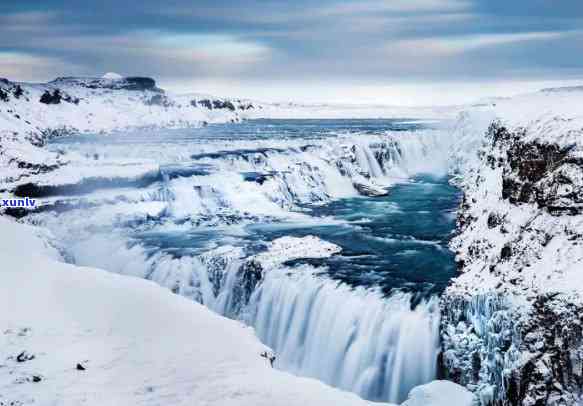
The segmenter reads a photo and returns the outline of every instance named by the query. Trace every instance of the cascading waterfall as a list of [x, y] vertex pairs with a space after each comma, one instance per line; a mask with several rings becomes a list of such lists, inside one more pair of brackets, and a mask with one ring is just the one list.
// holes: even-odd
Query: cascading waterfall
[[[411, 310], [411, 294], [397, 293], [385, 299], [380, 293], [362, 288], [354, 289], [316, 274], [318, 270], [308, 265], [291, 268], [283, 266], [263, 271], [262, 280], [249, 284], [244, 273], [252, 262], [241, 258], [242, 251], [223, 247], [195, 257], [172, 258], [167, 255], [156, 255], [149, 257], [138, 245], [128, 249], [114, 243], [93, 239], [75, 248], [77, 257], [86, 259], [78, 262], [83, 265], [101, 264], [116, 272], [147, 278], [205, 305], [222, 315], [241, 320], [254, 327], [260, 340], [275, 351], [277, 358], [275, 366], [298, 375], [312, 377], [346, 390], [352, 391], [367, 399], [378, 401], [402, 402], [412, 387], [435, 379], [437, 355], [439, 351], [439, 311], [436, 298], [423, 301]], [[115, 253], [106, 257], [105, 252]], [[110, 263], [102, 263], [104, 257]]]
[[437, 355], [439, 350], [439, 313], [436, 299], [429, 299], [411, 310], [411, 297], [407, 294], [396, 294], [385, 300], [379, 294], [362, 289], [353, 290], [314, 275], [307, 265], [304, 269], [280, 269], [267, 272], [265, 279], [251, 297], [249, 305], [252, 309], [248, 322], [253, 325], [259, 338], [274, 350], [277, 357], [275, 366], [299, 375], [316, 378], [336, 387], [355, 392], [364, 398], [379, 401], [402, 402], [412, 387], [435, 379]]
[[[133, 190], [121, 199], [101, 202], [98, 194], [89, 197], [101, 203], [89, 217], [83, 208], [63, 214], [60, 219], [43, 212], [36, 219], [52, 230], [63, 242], [76, 263], [149, 279], [198, 302], [225, 316], [240, 319], [254, 327], [259, 338], [276, 352], [275, 366], [299, 375], [313, 377], [371, 400], [401, 402], [412, 387], [435, 379], [437, 356], [439, 349], [439, 311], [435, 299], [426, 299], [411, 310], [411, 294], [398, 293], [386, 298], [379, 292], [348, 286], [317, 275], [317, 269], [309, 265], [262, 270], [253, 269], [244, 247], [228, 247], [220, 241], [197, 248], [197, 252], [158, 252], [123, 228], [117, 239], [110, 233], [93, 232], [108, 223], [122, 228], [142, 224], [155, 220], [163, 232], [183, 232], [194, 228], [248, 223], [306, 220], [310, 217], [301, 207], [306, 204], [324, 204], [338, 198], [358, 196], [355, 183], [387, 186], [421, 172], [445, 173], [447, 166], [448, 144], [437, 130], [421, 133], [408, 133], [340, 137], [315, 141], [308, 147], [300, 141], [290, 142], [289, 148], [258, 147], [244, 142], [231, 152], [211, 151], [196, 155], [196, 168], [187, 160], [195, 158], [190, 145], [182, 147], [170, 146], [161, 154], [172, 163], [160, 171], [162, 180], [144, 189]], [[161, 146], [151, 145], [141, 150], [120, 146], [108, 146], [102, 156], [120, 155], [120, 162], [144, 156], [148, 159], [157, 159]]]

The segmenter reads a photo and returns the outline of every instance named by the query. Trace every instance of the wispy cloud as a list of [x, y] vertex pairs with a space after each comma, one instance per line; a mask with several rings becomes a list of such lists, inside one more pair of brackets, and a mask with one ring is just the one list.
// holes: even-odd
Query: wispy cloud
[[0, 51], [0, 76], [11, 79], [15, 79], [27, 81], [48, 80], [53, 79], [58, 76], [66, 75], [81, 74], [84, 70], [77, 65], [68, 63], [59, 58], [53, 57], [46, 57], [20, 52], [16, 52]]
[[429, 57], [453, 55], [483, 48], [534, 41], [541, 41], [557, 39], [569, 34], [568, 32], [562, 32], [531, 32], [517, 33], [483, 34], [457, 36], [435, 37], [415, 39], [407, 39], [388, 44], [386, 49], [392, 52], [399, 52], [407, 54], [414, 54]]
[[[181, 77], [212, 74], [219, 75], [240, 74], [268, 61], [273, 52], [271, 48], [259, 42], [241, 38], [235, 35], [225, 34], [211, 34], [181, 33], [153, 30], [140, 30], [122, 34], [69, 36], [64, 34], [39, 36], [30, 46], [23, 46], [24, 49], [30, 49], [29, 53], [39, 49], [50, 49], [54, 54], [93, 55], [99, 52], [100, 65], [103, 71], [116, 69], [130, 73], [134, 70], [144, 74], [166, 74]], [[45, 63], [37, 63], [29, 59], [29, 63], [47, 67], [51, 58], [44, 58]], [[19, 60], [23, 61], [25, 53], [21, 53]], [[90, 71], [97, 66], [85, 68]], [[15, 71], [7, 66], [5, 70]], [[0, 68], [4, 69], [4, 64], [0, 64]], [[119, 66], [127, 63], [126, 67]]]
[[34, 25], [43, 24], [49, 23], [56, 18], [59, 13], [52, 11], [24, 11], [20, 12], [0, 15], [0, 23], [2, 23], [2, 27], [4, 28], [8, 27], [13, 28], [20, 26], [24, 26], [26, 27]]
[[430, 12], [439, 13], [458, 12], [470, 9], [471, 3], [465, 0], [366, 0], [362, 1], [342, 2], [320, 8], [317, 13], [321, 15], [351, 15], [365, 13], [385, 13], [404, 14], [402, 13], [415, 14], [426, 13]]

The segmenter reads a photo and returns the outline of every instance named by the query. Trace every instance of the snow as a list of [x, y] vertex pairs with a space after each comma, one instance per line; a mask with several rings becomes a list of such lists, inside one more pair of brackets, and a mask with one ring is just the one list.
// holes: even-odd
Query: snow
[[104, 79], [115, 80], [119, 80], [123, 78], [123, 76], [117, 73], [111, 72], [107, 72], [101, 77]]
[[473, 395], [469, 391], [458, 385], [449, 381], [434, 381], [424, 385], [420, 385], [410, 391], [409, 398], [400, 406], [450, 406], [454, 405], [459, 406], [473, 406]]
[[341, 251], [341, 247], [335, 244], [322, 240], [315, 236], [306, 236], [302, 238], [287, 236], [273, 240], [270, 244], [267, 251], [256, 256], [255, 259], [261, 263], [265, 270], [290, 260], [302, 258], [326, 258]]
[[[456, 114], [459, 110], [459, 106], [437, 107], [430, 106], [424, 107], [410, 107], [383, 105], [359, 104], [357, 100], [354, 104], [312, 104], [296, 103], [292, 102], [288, 103], [262, 103], [263, 109], [250, 112], [249, 118], [297, 119], [382, 119], [386, 118], [427, 119], [433, 119], [441, 121], [448, 119], [453, 120]], [[406, 122], [412, 120], [403, 120]]]

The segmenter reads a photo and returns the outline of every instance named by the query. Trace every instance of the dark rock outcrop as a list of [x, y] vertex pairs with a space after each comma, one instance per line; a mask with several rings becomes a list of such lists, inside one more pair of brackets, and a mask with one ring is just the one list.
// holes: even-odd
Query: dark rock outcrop
[[233, 102], [229, 100], [213, 99], [202, 99], [198, 100], [194, 99], [189, 102], [194, 107], [202, 107], [211, 110], [215, 110], [226, 109], [232, 112], [236, 111], [238, 107], [241, 110], [246, 110], [254, 107], [250, 104], [243, 104], [239, 103], [237, 107]]
[[131, 91], [147, 91], [163, 92], [162, 90], [156, 87], [156, 83], [154, 79], [147, 77], [127, 77], [120, 79], [88, 78], [72, 77], [60, 77], [51, 82], [49, 84], [60, 86], [77, 86], [92, 89], [130, 90]]
[[562, 147], [555, 144], [546, 144], [536, 141], [522, 142], [521, 138], [525, 135], [523, 129], [512, 132], [498, 123], [494, 123], [489, 130], [492, 136], [494, 148], [504, 149], [506, 153], [505, 159], [496, 159], [491, 155], [487, 158], [491, 165], [503, 166], [502, 191], [502, 196], [513, 204], [528, 203], [536, 203], [540, 208], [544, 208], [554, 215], [571, 214], [583, 214], [583, 159], [576, 155], [574, 146]]
[[23, 88], [20, 84], [12, 82], [6, 79], [0, 78], [0, 101], [4, 102], [8, 102], [11, 96], [15, 98], [15, 99], [19, 99], [25, 95], [25, 92]]
[[67, 93], [63, 92], [59, 89], [53, 89], [52, 91], [46, 90], [42, 95], [40, 99], [40, 103], [51, 105], [52, 104], [59, 104], [63, 101], [75, 104], [79, 104], [80, 100], [79, 98], [71, 96]]

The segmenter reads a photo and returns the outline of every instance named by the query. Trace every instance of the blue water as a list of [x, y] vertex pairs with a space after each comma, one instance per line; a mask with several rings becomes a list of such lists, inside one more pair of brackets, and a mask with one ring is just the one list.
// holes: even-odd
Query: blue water
[[455, 224], [455, 211], [459, 203], [460, 195], [458, 190], [449, 184], [447, 178], [436, 178], [429, 175], [420, 175], [407, 182], [392, 187], [388, 196], [341, 199], [330, 204], [312, 209], [315, 216], [345, 220], [346, 224], [326, 224], [319, 226], [296, 226], [292, 223], [284, 226], [277, 224], [261, 224], [248, 227], [253, 233], [253, 237], [269, 240], [286, 235], [298, 236], [315, 235], [340, 246], [344, 249], [341, 254], [327, 259], [294, 261], [328, 266], [325, 274], [354, 286], [380, 286], [387, 295], [395, 289], [411, 292], [418, 292], [424, 296], [442, 291], [456, 272], [452, 253], [447, 246]]

